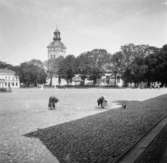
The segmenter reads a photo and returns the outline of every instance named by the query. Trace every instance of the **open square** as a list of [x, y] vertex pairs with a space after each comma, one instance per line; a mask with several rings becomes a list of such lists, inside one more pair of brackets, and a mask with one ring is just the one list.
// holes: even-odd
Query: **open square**
[[[0, 93], [0, 125], [1, 129], [0, 142], [0, 162], [4, 162], [3, 163], [11, 161], [20, 163], [25, 162], [44, 162], [48, 161], [51, 157], [55, 158], [43, 144], [39, 139], [30, 138], [23, 136], [29, 133], [38, 129], [42, 129], [60, 124], [66, 122], [73, 120], [100, 113], [111, 110], [113, 105], [117, 102], [122, 101], [133, 101], [140, 102], [149, 100], [158, 96], [163, 95], [167, 93], [167, 89], [99, 89], [94, 88], [90, 89], [43, 89], [45, 90], [37, 89], [16, 89], [11, 93]], [[164, 103], [162, 99], [162, 104], [157, 102], [157, 105], [153, 106], [155, 110], [149, 116], [154, 116], [155, 120], [153, 124], [160, 118], [165, 114]], [[102, 95], [108, 100], [109, 104], [109, 108], [103, 110], [97, 109], [96, 99]], [[56, 110], [52, 111], [48, 110], [48, 99], [50, 95], [55, 95], [60, 101], [56, 107]], [[126, 115], [131, 116], [131, 111], [135, 112], [138, 110], [132, 110], [133, 106], [135, 109], [135, 104], [130, 106], [133, 103], [129, 103], [130, 111], [129, 113], [125, 111]], [[113, 114], [123, 114], [121, 107], [116, 109], [113, 109], [114, 110]], [[150, 107], [151, 105], [144, 104], [142, 106], [144, 109]], [[140, 109], [137, 113], [140, 118], [140, 113]], [[159, 106], [162, 108], [155, 108]], [[158, 115], [156, 119], [156, 114]]]

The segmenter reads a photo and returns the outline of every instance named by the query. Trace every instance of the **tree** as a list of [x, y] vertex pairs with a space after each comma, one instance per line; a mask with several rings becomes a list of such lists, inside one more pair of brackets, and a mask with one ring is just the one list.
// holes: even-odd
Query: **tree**
[[114, 75], [115, 81], [115, 87], [116, 85], [117, 74], [121, 75], [122, 77], [123, 75], [123, 71], [124, 73], [125, 66], [123, 62], [124, 61], [124, 57], [122, 53], [119, 51], [120, 52], [116, 52], [113, 56], [112, 54], [111, 63], [105, 66], [107, 66], [106, 69], [110, 70], [110, 73], [111, 71]]
[[73, 79], [75, 72], [76, 74], [76, 60], [74, 56], [75, 55], [69, 55], [61, 61], [59, 65], [58, 72], [58, 74], [60, 78], [63, 78], [67, 81], [68, 85], [71, 81], [72, 83], [72, 77]]
[[36, 66], [43, 69], [45, 68], [44, 64], [39, 60], [37, 59], [33, 59], [27, 62], [28, 64]]
[[147, 72], [147, 77], [150, 82], [155, 82], [157, 81], [162, 83], [162, 85], [167, 85], [167, 45], [165, 45], [158, 51], [157, 51], [146, 58], [146, 64], [148, 65], [149, 69], [148, 74]]
[[18, 66], [14, 66], [5, 62], [0, 61], [0, 69], [8, 69], [12, 70], [17, 74], [15, 75], [19, 75], [20, 70], [20, 66], [16, 65]]
[[42, 67], [35, 65], [31, 62], [25, 62], [20, 65], [19, 75], [21, 83], [22, 83], [26, 86], [28, 87], [32, 85], [33, 86], [37, 86], [39, 84], [44, 84], [46, 81], [46, 77], [47, 77], [46, 73]]
[[0, 62], [0, 69], [4, 69], [5, 68], [13, 70], [15, 70], [15, 67], [17, 66], [14, 66], [5, 62], [1, 61]]
[[47, 71], [48, 77], [50, 80], [50, 86], [52, 86], [52, 80], [53, 76], [59, 75], [58, 74], [58, 70], [59, 72], [60, 63], [65, 59], [63, 58], [65, 57], [61, 56], [57, 58], [54, 58], [50, 59], [45, 62], [45, 66], [47, 67]]
[[76, 66], [78, 67], [77, 72], [79, 75], [80, 73], [81, 79], [83, 80], [83, 84], [82, 82], [83, 86], [85, 84], [85, 80], [88, 76], [89, 72], [90, 73], [92, 65], [91, 59], [89, 57], [88, 53], [84, 53], [80, 55], [76, 58]]
[[[120, 72], [125, 82], [129, 82], [132, 81], [132, 76], [133, 76], [133, 80], [135, 80], [134, 78], [135, 76], [131, 74], [133, 74], [135, 72], [142, 71], [146, 71], [147, 67], [143, 65], [142, 70], [138, 62], [146, 58], [152, 54], [156, 53], [160, 50], [157, 48], [152, 46], [146, 45], [140, 45], [129, 44], [121, 46], [121, 51], [116, 53], [113, 57], [112, 60], [113, 67], [115, 67], [115, 72]], [[135, 71], [133, 70], [134, 68], [135, 70]], [[138, 78], [137, 75], [136, 77]]]
[[129, 65], [137, 58], [144, 58], [149, 55], [153, 53], [158, 50], [158, 48], [149, 46], [150, 45], [135, 45], [131, 43], [126, 45], [121, 46], [121, 52], [123, 56], [122, 59], [123, 59], [124, 67], [127, 68], [128, 68]]
[[[85, 81], [86, 76], [87, 77], [92, 80], [95, 85], [97, 83], [97, 79], [101, 77], [104, 72], [104, 70], [103, 68], [105, 64], [110, 62], [111, 55], [105, 50], [103, 49], [95, 49], [91, 51], [90, 51], [80, 54], [77, 58], [77, 64], [78, 70], [77, 72], [82, 75], [81, 76], [83, 80], [84, 82]], [[84, 83], [83, 81], [83, 85]]]
[[[159, 80], [159, 77], [157, 73], [159, 71], [158, 68], [158, 62], [160, 61], [159, 57], [160, 57], [159, 53], [160, 49], [152, 46], [143, 45], [139, 45], [135, 46], [132, 44], [132, 45], [124, 47], [124, 49], [126, 52], [127, 56], [130, 58], [128, 60], [127, 58], [128, 64], [124, 65], [124, 70], [123, 77], [126, 82], [135, 82], [137, 87], [140, 82], [144, 82], [148, 83], [149, 86], [150, 84], [150, 82], [157, 81]], [[128, 54], [127, 53], [130, 53], [130, 55]]]
[[124, 80], [128, 82], [134, 82], [137, 87], [140, 82], [147, 82], [146, 75], [148, 71], [148, 67], [145, 63], [145, 59], [143, 58], [137, 57], [131, 64], [130, 66], [129, 64], [128, 70], [127, 68], [124, 74]]

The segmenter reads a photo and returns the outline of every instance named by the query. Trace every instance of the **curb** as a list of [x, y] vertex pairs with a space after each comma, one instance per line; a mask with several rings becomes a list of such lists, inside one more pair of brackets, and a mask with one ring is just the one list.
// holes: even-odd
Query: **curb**
[[167, 116], [166, 116], [159, 121], [140, 139], [126, 152], [118, 158], [119, 159], [115, 161], [118, 163], [134, 163], [143, 153], [147, 148], [153, 141], [162, 130], [167, 124]]

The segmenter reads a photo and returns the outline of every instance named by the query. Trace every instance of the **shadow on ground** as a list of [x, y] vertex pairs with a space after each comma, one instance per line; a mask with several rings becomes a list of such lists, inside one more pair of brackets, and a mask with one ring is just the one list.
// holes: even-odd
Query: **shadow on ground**
[[167, 113], [167, 95], [163, 95], [156, 98], [150, 99], [142, 102], [138, 101], [117, 101], [117, 103], [123, 103], [127, 105], [127, 109], [123, 109], [121, 108], [104, 112], [91, 116], [77, 120], [62, 124], [43, 129], [39, 129], [36, 131], [29, 133], [23, 136], [34, 138], [38, 138], [61, 163], [93, 163], [116, 162], [123, 154], [146, 134], [159, 120], [164, 118]]

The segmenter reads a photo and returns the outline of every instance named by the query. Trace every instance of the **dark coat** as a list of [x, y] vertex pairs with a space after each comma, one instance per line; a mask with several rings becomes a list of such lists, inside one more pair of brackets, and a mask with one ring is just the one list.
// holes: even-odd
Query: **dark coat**
[[105, 99], [104, 98], [103, 96], [97, 99], [98, 107], [100, 104], [102, 108], [103, 107], [103, 103]]
[[49, 100], [48, 107], [52, 107], [55, 108], [55, 102], [56, 104], [59, 100], [54, 96], [50, 96], [52, 97], [49, 97]]

